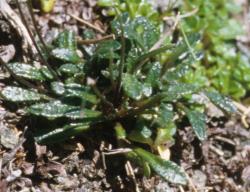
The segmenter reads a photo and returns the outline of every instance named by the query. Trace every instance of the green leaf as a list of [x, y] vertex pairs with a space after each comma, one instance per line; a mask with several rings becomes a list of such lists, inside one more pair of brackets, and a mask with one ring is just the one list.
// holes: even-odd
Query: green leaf
[[213, 103], [217, 106], [225, 111], [230, 113], [234, 113], [237, 112], [237, 108], [236, 107], [231, 100], [227, 97], [223, 96], [217, 92], [210, 92], [206, 91], [205, 93], [206, 95], [211, 101]]
[[64, 74], [71, 75], [73, 75], [80, 72], [81, 71], [81, 67], [80, 69], [79, 65], [73, 64], [65, 64], [61, 65], [58, 69], [58, 71]]
[[242, 28], [242, 26], [238, 21], [234, 19], [231, 19], [227, 21], [226, 25], [219, 30], [218, 31], [218, 35], [222, 38], [226, 40], [229, 40], [236, 39], [236, 37], [244, 34], [244, 32]]
[[55, 58], [60, 60], [64, 62], [74, 63], [78, 63], [80, 61], [80, 57], [77, 55], [76, 51], [66, 48], [57, 48], [52, 50], [51, 55]]
[[115, 5], [118, 5], [119, 1], [120, 0], [98, 0], [97, 4], [98, 2], [98, 6], [105, 7], [111, 7]]
[[[131, 27], [129, 32], [128, 30], [127, 32], [132, 34], [130, 34], [131, 39], [133, 37], [136, 42], [139, 43], [147, 50], [148, 50], [158, 41], [159, 37], [159, 32], [156, 27], [149, 21], [144, 17], [136, 17], [133, 21], [129, 27]], [[126, 28], [125, 31], [126, 32]]]
[[206, 125], [205, 115], [204, 114], [197, 111], [191, 110], [186, 108], [185, 111], [190, 123], [191, 124], [194, 131], [197, 136], [200, 140], [205, 140], [207, 138]]
[[180, 61], [180, 63], [173, 67], [167, 70], [163, 77], [163, 81], [172, 82], [177, 80], [183, 77], [185, 77], [185, 75], [189, 72], [191, 67], [190, 67], [192, 63], [193, 65], [194, 60], [193, 56], [189, 56], [189, 57], [185, 59]]
[[65, 84], [65, 97], [78, 97], [93, 104], [97, 104], [99, 100], [98, 100], [97, 96], [91, 93], [89, 87], [83, 86], [79, 84], [73, 83], [68, 83], [70, 84]]
[[149, 58], [153, 57], [163, 52], [164, 51], [168, 50], [174, 47], [172, 44], [169, 44], [153, 50], [145, 53], [145, 54], [140, 55], [138, 58], [134, 59], [134, 60], [131, 65], [133, 66], [132, 71], [135, 71], [142, 67], [142, 64], [143, 66], [145, 60]]
[[52, 74], [51, 72], [46, 66], [42, 66], [40, 70], [42, 75], [43, 75], [46, 80], [53, 80], [54, 78], [53, 72]]
[[12, 72], [19, 77], [22, 77], [27, 79], [34, 80], [44, 81], [45, 79], [45, 78], [39, 69], [30, 65], [21, 63], [9, 63], [7, 65]]
[[[162, 74], [166, 74], [164, 73], [168, 70], [167, 69], [175, 65], [176, 62], [180, 57], [182, 55], [185, 53], [190, 54], [189, 51], [189, 49], [185, 41], [183, 40], [178, 44], [177, 44], [175, 48], [171, 50], [171, 52], [168, 56], [165, 62], [164, 63]], [[196, 42], [197, 43], [200, 39], [200, 35], [196, 33], [192, 33], [192, 34], [187, 35], [187, 40], [189, 43], [192, 48]]]
[[61, 82], [52, 82], [51, 85], [51, 89], [55, 94], [59, 95], [63, 95], [65, 92], [64, 84]]
[[147, 97], [151, 96], [151, 95], [153, 91], [152, 87], [150, 83], [144, 83], [142, 86], [142, 91], [143, 95]]
[[109, 59], [111, 57], [116, 58], [120, 58], [120, 55], [114, 52], [120, 49], [121, 48], [121, 44], [117, 41], [113, 40], [108, 40], [110, 41], [106, 41], [99, 44], [95, 52], [96, 55], [100, 58], [105, 59]]
[[101, 112], [91, 110], [87, 109], [82, 109], [79, 107], [77, 107], [61, 103], [60, 101], [52, 101], [48, 103], [43, 103], [37, 104], [30, 106], [27, 110], [29, 113], [34, 115], [41, 116], [53, 119], [56, 118], [62, 117], [66, 117], [72, 119], [88, 119], [97, 118], [101, 116]]
[[146, 151], [140, 148], [137, 148], [133, 150], [143, 161], [147, 162], [154, 171], [166, 180], [172, 183], [181, 184], [185, 185], [187, 182], [187, 180], [185, 172], [181, 170], [181, 168], [176, 164], [174, 162], [165, 160]]
[[173, 121], [174, 115], [173, 110], [173, 106], [171, 104], [167, 104], [163, 103], [160, 106], [158, 113], [157, 111], [158, 116], [156, 120], [159, 125], [159, 126], [164, 127], [169, 123]]
[[163, 127], [157, 128], [157, 135], [155, 139], [154, 144], [156, 146], [163, 144], [165, 144], [169, 142], [174, 142], [173, 136], [176, 132], [176, 126], [174, 122], [169, 122], [169, 123], [164, 126], [166, 127]]
[[67, 125], [62, 128], [58, 128], [51, 131], [52, 130], [48, 130], [45, 134], [44, 132], [39, 134], [35, 137], [35, 141], [40, 144], [50, 144], [60, 142], [70, 138], [79, 134], [90, 129], [90, 128], [89, 124], [78, 123], [80, 124]]
[[116, 123], [115, 128], [116, 136], [118, 140], [123, 139], [123, 140], [126, 139], [126, 131], [123, 126], [119, 123]]
[[140, 83], [134, 75], [128, 74], [124, 74], [123, 77], [122, 82], [123, 88], [126, 94], [130, 97], [136, 100], [138, 100], [142, 98], [143, 92], [143, 87], [142, 83]]
[[132, 40], [136, 42], [139, 46], [141, 48], [144, 50], [148, 50], [156, 43], [159, 38], [159, 30], [149, 21], [144, 17], [139, 16], [132, 20], [130, 20], [128, 15], [129, 14], [125, 13], [121, 15], [118, 18], [112, 22], [112, 28], [115, 32], [116, 34], [121, 35], [121, 27], [123, 27], [124, 31], [124, 36], [130, 40]]
[[54, 7], [55, 4], [55, 0], [41, 0], [39, 1], [41, 10], [45, 13], [48, 13], [52, 11]]
[[151, 85], [153, 88], [157, 86], [158, 86], [159, 82], [160, 75], [161, 71], [161, 64], [159, 62], [155, 62], [154, 64], [153, 62], [149, 70], [148, 74], [146, 78], [146, 83], [152, 84]]
[[197, 87], [192, 84], [184, 83], [171, 82], [167, 88], [164, 88], [164, 92], [166, 92], [167, 96], [165, 99], [165, 101], [172, 101], [180, 98], [186, 95], [188, 95], [197, 92]]
[[138, 164], [139, 167], [140, 165], [143, 169], [143, 174], [147, 177], [149, 177], [151, 174], [151, 168], [148, 163], [141, 158], [133, 151], [129, 152], [126, 155], [127, 158], [131, 161]]
[[23, 102], [38, 101], [42, 99], [46, 99], [47, 97], [44, 95], [42, 95], [33, 91], [17, 87], [10, 86], [6, 86], [8, 87], [3, 88], [1, 92], [0, 93], [1, 95], [4, 99], [5, 100], [13, 102]]
[[55, 47], [68, 49], [74, 51], [77, 49], [77, 45], [75, 35], [73, 31], [70, 31], [66, 30], [60, 33], [55, 41], [55, 44], [57, 46]]
[[128, 138], [133, 141], [141, 143], [143, 143], [151, 145], [153, 144], [153, 142], [151, 138], [152, 134], [152, 131], [146, 124], [143, 120], [139, 120], [136, 124], [136, 127], [129, 133]]

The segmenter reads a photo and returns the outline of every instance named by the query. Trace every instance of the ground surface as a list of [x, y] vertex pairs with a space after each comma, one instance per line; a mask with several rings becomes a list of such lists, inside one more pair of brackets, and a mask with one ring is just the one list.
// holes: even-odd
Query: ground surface
[[[74, 140], [51, 146], [41, 146], [35, 143], [32, 138], [33, 137], [32, 124], [21, 118], [21, 112], [16, 112], [12, 106], [0, 102], [0, 191], [20, 191], [24, 192], [29, 191], [75, 191], [79, 192], [106, 191], [135, 191], [135, 182], [139, 187], [141, 191], [199, 191], [232, 192], [242, 192], [246, 191], [250, 184], [250, 134], [249, 129], [245, 128], [242, 124], [239, 117], [226, 117], [212, 107], [209, 112], [210, 116], [208, 120], [208, 138], [205, 142], [201, 143], [196, 139], [190, 127], [186, 125], [180, 125], [176, 138], [177, 141], [175, 145], [171, 147], [171, 159], [184, 168], [188, 174], [190, 178], [189, 186], [183, 187], [171, 185], [157, 176], [146, 178], [138, 173], [135, 174], [136, 180], [126, 174], [124, 167], [126, 161], [122, 155], [106, 156], [106, 162], [107, 170], [104, 169], [102, 154], [103, 149], [112, 147], [111, 142], [105, 136], [97, 138], [95, 133], [77, 138]], [[105, 23], [101, 22], [100, 17], [101, 12], [93, 0], [85, 0], [87, 1], [76, 0], [68, 1], [64, 0], [57, 3], [52, 14], [42, 15], [37, 14], [37, 19], [43, 36], [48, 42], [51, 36], [56, 35], [62, 28], [69, 28], [79, 34], [86, 28], [74, 20], [67, 14], [73, 14], [86, 20], [105, 30]], [[10, 23], [1, 16], [0, 19], [0, 56], [6, 58], [6, 60], [20, 60], [26, 55], [21, 51], [22, 43], [21, 39], [11, 26]], [[9, 75], [2, 70], [0, 72], [0, 87], [4, 86], [7, 82], [5, 77]], [[135, 170], [138, 168], [134, 165], [132, 165]], [[30, 125], [27, 129], [24, 125]]]

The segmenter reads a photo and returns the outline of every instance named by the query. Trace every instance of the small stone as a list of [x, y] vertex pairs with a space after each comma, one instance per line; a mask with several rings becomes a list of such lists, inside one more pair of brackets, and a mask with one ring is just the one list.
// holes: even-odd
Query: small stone
[[0, 144], [2, 144], [5, 148], [9, 149], [13, 149], [17, 144], [19, 140], [19, 138], [16, 132], [13, 130], [9, 128], [2, 124], [0, 124]]
[[22, 172], [19, 168], [18, 170], [12, 171], [11, 173], [6, 179], [7, 182], [11, 182], [15, 180], [21, 176]]
[[246, 167], [245, 167], [243, 171], [242, 170], [242, 174], [241, 177], [244, 182], [244, 186], [246, 190], [246, 191], [250, 191], [250, 165]]
[[195, 170], [193, 175], [192, 178], [193, 183], [198, 189], [200, 188], [204, 188], [206, 184], [207, 178], [207, 177], [203, 172], [199, 170]]

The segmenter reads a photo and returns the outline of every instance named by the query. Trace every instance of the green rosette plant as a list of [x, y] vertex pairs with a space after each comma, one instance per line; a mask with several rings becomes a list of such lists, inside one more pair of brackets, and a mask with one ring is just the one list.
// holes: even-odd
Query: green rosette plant
[[[109, 131], [111, 136], [116, 135], [117, 147], [132, 149], [125, 156], [142, 166], [147, 176], [152, 170], [170, 182], [181, 184], [187, 184], [186, 173], [174, 162], [166, 160], [155, 154], [158, 147], [174, 141], [174, 137], [177, 128], [176, 123], [182, 121], [183, 117], [187, 117], [197, 137], [202, 141], [207, 138], [206, 127], [206, 119], [203, 104], [195, 98], [199, 95], [208, 99], [223, 110], [230, 113], [237, 111], [229, 99], [216, 92], [210, 92], [193, 84], [183, 83], [182, 79], [190, 69], [195, 57], [190, 52], [189, 46], [194, 46], [201, 39], [198, 33], [187, 34], [189, 45], [181, 37], [178, 42], [173, 44], [169, 43], [153, 49], [154, 45], [159, 41], [160, 35], [158, 28], [144, 17], [137, 17], [132, 19], [125, 13], [117, 17], [111, 24], [111, 32], [116, 35], [114, 39], [101, 42], [96, 45], [87, 46], [77, 45], [75, 34], [70, 31], [64, 31], [55, 39], [46, 54], [49, 66], [36, 66], [32, 64], [15, 62], [4, 64], [6, 68], [15, 79], [11, 84], [4, 87], [0, 92], [1, 97], [5, 102], [18, 103], [17, 107], [24, 109], [25, 115], [31, 118], [41, 118], [53, 127], [46, 129], [40, 127], [41, 131], [35, 137], [36, 142], [43, 144], [50, 144], [62, 141], [98, 128], [100, 134]], [[162, 52], [168, 56], [164, 64], [160, 64], [159, 59]], [[54, 122], [60, 120], [60, 126]]]

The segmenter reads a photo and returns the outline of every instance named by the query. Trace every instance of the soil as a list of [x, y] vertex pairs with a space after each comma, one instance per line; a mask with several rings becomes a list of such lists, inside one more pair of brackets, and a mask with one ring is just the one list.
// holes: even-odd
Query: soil
[[[103, 155], [105, 150], [115, 148], [115, 142], [109, 139], [106, 134], [99, 136], [93, 132], [59, 144], [47, 146], [38, 145], [33, 139], [35, 125], [29, 122], [29, 119], [22, 118], [22, 111], [16, 111], [15, 107], [1, 101], [0, 102], [0, 192], [29, 191], [45, 192], [64, 191], [86, 192], [117, 191], [136, 191], [136, 186], [140, 187], [138, 191], [175, 192], [189, 191], [240, 192], [250, 191], [250, 130], [244, 127], [239, 116], [229, 117], [224, 115], [210, 107], [208, 122], [208, 139], [202, 143], [195, 137], [190, 125], [180, 124], [175, 138], [176, 142], [171, 148], [171, 159], [185, 169], [189, 177], [189, 186], [183, 186], [173, 185], [154, 175], [148, 178], [144, 177], [136, 165], [132, 164], [135, 174], [135, 178], [125, 172], [126, 159], [121, 155], [106, 155], [104, 163]], [[86, 27], [68, 15], [73, 14], [84, 19], [105, 31], [107, 27], [107, 23], [102, 14], [102, 10], [96, 6], [96, 0], [66, 0], [58, 1], [52, 13], [48, 14], [42, 14], [37, 10], [36, 17], [41, 34], [48, 43], [61, 29], [69, 28], [80, 35]], [[28, 55], [23, 55], [21, 39], [7, 20], [0, 15], [0, 56], [5, 55], [5, 62], [21, 60]], [[0, 68], [0, 88], [9, 82], [9, 74]], [[13, 9], [17, 12], [16, 7], [12, 5]]]

